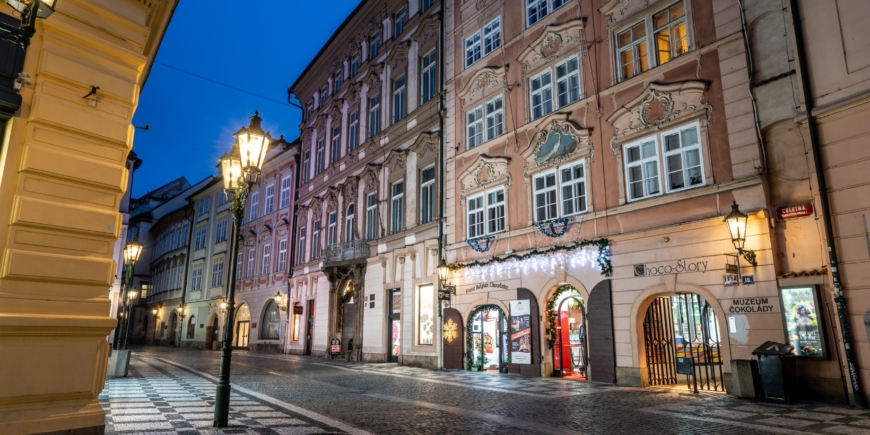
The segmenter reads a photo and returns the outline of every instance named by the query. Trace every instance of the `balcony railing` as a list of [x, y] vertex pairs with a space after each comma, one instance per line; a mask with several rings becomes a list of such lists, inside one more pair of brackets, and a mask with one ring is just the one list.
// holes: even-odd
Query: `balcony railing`
[[371, 253], [370, 247], [368, 241], [353, 241], [349, 242], [332, 244], [327, 247], [324, 252], [324, 263], [337, 262], [364, 259], [370, 257]]

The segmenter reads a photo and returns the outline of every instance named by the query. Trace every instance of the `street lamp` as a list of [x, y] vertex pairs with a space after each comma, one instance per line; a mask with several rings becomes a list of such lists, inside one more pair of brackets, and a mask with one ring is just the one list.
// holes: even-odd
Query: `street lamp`
[[231, 358], [232, 352], [232, 329], [234, 306], [234, 294], [236, 283], [236, 272], [238, 253], [240, 226], [245, 214], [245, 202], [252, 184], [256, 183], [262, 168], [271, 139], [269, 133], [262, 131], [260, 115], [256, 112], [250, 119], [250, 125], [242, 128], [233, 135], [237, 141], [232, 147], [230, 152], [223, 155], [219, 160], [221, 167], [224, 189], [228, 197], [232, 197], [231, 207], [233, 219], [233, 230], [231, 239], [234, 244], [230, 251], [229, 277], [226, 301], [220, 305], [226, 312], [219, 374], [215, 400], [215, 406], [213, 426], [219, 428], [227, 427], [229, 410]]
[[448, 284], [447, 280], [448, 280], [450, 270], [443, 257], [438, 267], [438, 273], [440, 285], [439, 292], [439, 301], [445, 300], [448, 301], [450, 300], [450, 296], [456, 294], [456, 286]]
[[735, 200], [732, 205], [732, 211], [724, 219], [729, 231], [733, 245], [738, 252], [753, 266], [757, 265], [755, 251], [744, 249], [746, 238], [746, 231], [748, 215], [740, 211]]
[[128, 241], [123, 250], [124, 262], [126, 266], [126, 271], [124, 285], [124, 289], [130, 289], [127, 293], [122, 294], [124, 300], [122, 303], [125, 309], [125, 317], [124, 321], [120, 326], [120, 336], [124, 340], [117, 342], [117, 350], [126, 349], [127, 345], [127, 331], [129, 327], [130, 312], [132, 301], [135, 297], [137, 293], [131, 289], [134, 269], [135, 264], [138, 260], [141, 254], [143, 248], [142, 244], [138, 242], [138, 234], [132, 240]]
[[5, 0], [6, 4], [10, 6], [19, 13], [21, 14], [21, 27], [31, 27], [35, 21], [34, 18], [46, 18], [54, 12], [58, 0]]

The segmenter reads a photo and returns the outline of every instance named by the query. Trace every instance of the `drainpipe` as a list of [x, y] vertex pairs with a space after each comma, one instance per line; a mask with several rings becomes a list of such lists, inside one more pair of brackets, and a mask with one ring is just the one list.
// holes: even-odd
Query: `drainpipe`
[[789, 8], [791, 12], [796, 52], [801, 81], [801, 85], [805, 106], [807, 123], [813, 152], [816, 177], [819, 189], [819, 205], [824, 225], [827, 246], [834, 290], [834, 298], [840, 325], [845, 352], [845, 357], [850, 377], [855, 405], [861, 408], [866, 408], [860, 381], [855, 353], [852, 347], [852, 332], [848, 317], [847, 302], [843, 294], [843, 289], [838, 270], [838, 260], [834, 232], [832, 226], [826, 182], [824, 175], [823, 156], [821, 152], [816, 122], [812, 114], [814, 106], [807, 65], [800, 17], [797, 0], [789, 0]]
[[[439, 213], [438, 236], [438, 257], [439, 261], [435, 264], [440, 264], [440, 259], [446, 259], [444, 236], [445, 214], [444, 200], [445, 192], [444, 190], [446, 173], [445, 168], [445, 117], [446, 113], [445, 96], [446, 92], [445, 69], [446, 41], [445, 34], [446, 0], [442, 0], [439, 13], [440, 38], [439, 57], [440, 86], [441, 90], [439, 93], [439, 134], [440, 138], [439, 155], [439, 167], [440, 171], [439, 184]], [[443, 327], [442, 316], [443, 302], [439, 299], [438, 315], [439, 333], [438, 356], [437, 369], [443, 369]], [[438, 284], [440, 290], [440, 279]]]

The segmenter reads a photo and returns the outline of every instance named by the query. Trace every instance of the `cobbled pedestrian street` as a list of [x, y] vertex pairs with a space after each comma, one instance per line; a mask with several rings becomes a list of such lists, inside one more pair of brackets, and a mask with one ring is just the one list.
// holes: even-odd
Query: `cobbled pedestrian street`
[[366, 434], [720, 434], [789, 433], [870, 434], [870, 411], [818, 403], [778, 404], [735, 399], [722, 394], [692, 394], [676, 390], [631, 388], [553, 379], [529, 378], [486, 372], [437, 371], [386, 364], [352, 363], [292, 355], [233, 352], [230, 427], [219, 431], [211, 428], [219, 359], [219, 352], [148, 348], [135, 350], [128, 378], [108, 380], [100, 400], [107, 414], [107, 434], [151, 433]]

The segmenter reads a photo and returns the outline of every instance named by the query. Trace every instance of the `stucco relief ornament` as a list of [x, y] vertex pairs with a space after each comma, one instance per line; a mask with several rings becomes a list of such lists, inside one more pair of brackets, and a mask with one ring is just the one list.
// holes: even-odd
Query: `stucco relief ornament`
[[398, 55], [395, 59], [392, 65], [391, 65], [393, 69], [398, 69], [400, 65], [407, 63], [407, 55], [405, 54], [401, 54], [403, 55]]
[[[505, 180], [505, 185], [508, 190], [512, 184], [512, 175], [508, 172], [504, 172], [496, 171], [494, 167], [491, 163], [481, 160], [476, 168], [473, 170], [471, 183], [464, 187], [460, 193], [460, 197], [463, 201], [463, 206], [466, 198], [466, 193], [472, 190], [488, 186]], [[487, 178], [484, 180], [484, 174]]]
[[424, 34], [420, 42], [420, 46], [424, 46], [428, 43], [431, 38], [435, 38], [437, 37], [437, 33], [435, 29], [428, 29]]
[[429, 142], [426, 143], [423, 147], [420, 152], [420, 158], [424, 158], [429, 152], [435, 152], [437, 151], [437, 147], [435, 142]]
[[474, 79], [474, 83], [472, 89], [466, 97], [463, 102], [465, 104], [469, 103], [475, 99], [477, 94], [484, 95], [487, 86], [494, 86], [499, 84], [499, 82], [496, 75], [490, 72], [482, 72]]
[[332, 110], [330, 112], [331, 119], [333, 122], [337, 122], [341, 117], [342, 113], [340, 109], [336, 106], [333, 106]]
[[366, 83], [369, 87], [370, 90], [379, 86], [381, 82], [379, 75], [371, 71], [366, 79]]
[[563, 36], [551, 31], [546, 36], [542, 42], [539, 49], [531, 60], [543, 59], [545, 61], [551, 61], [558, 57], [559, 53], [564, 45], [575, 39], [571, 36]]
[[359, 160], [358, 156], [357, 151], [352, 151], [347, 154], [347, 163], [351, 165], [357, 163]]
[[477, 0], [476, 4], [476, 8], [479, 9], [480, 9], [486, 5], [487, 1], [488, 0]]
[[392, 166], [390, 167], [390, 171], [391, 173], [403, 170], [405, 169], [405, 160], [403, 159], [396, 159]]

